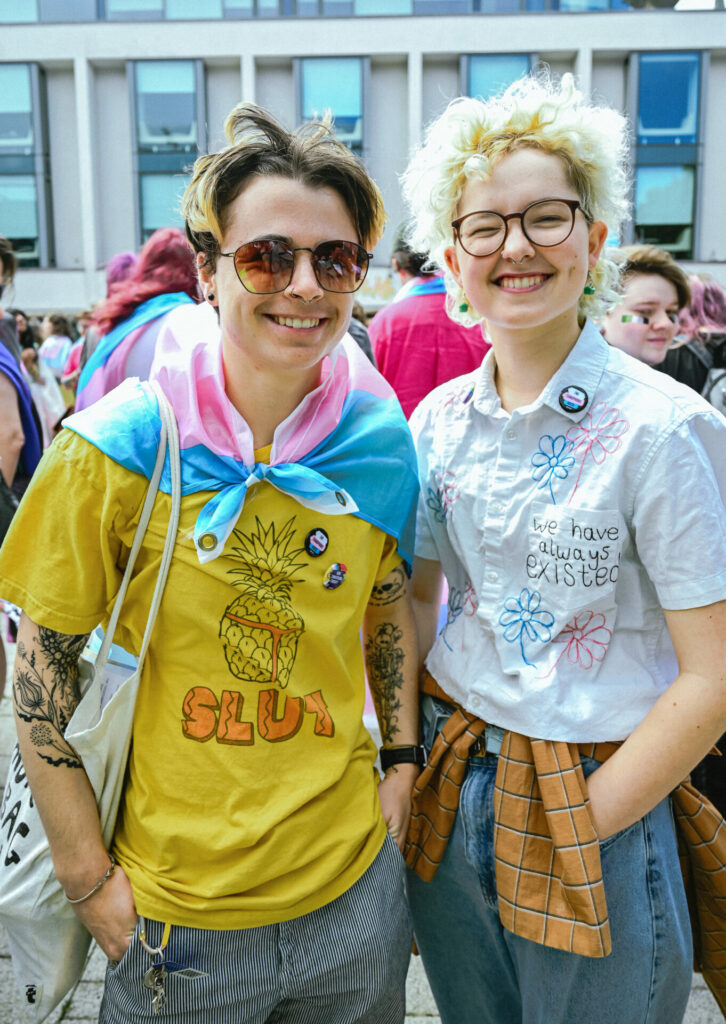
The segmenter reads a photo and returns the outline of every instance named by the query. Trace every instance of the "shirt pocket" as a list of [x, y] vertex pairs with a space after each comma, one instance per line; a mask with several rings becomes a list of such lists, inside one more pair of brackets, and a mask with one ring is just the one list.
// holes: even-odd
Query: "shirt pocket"
[[548, 607], [562, 626], [575, 615], [587, 611], [597, 611], [614, 617], [616, 584], [619, 576], [621, 555], [626, 535], [625, 523], [618, 509], [592, 509], [584, 507], [564, 507], [542, 502], [531, 505], [526, 561], [527, 575], [530, 585], [540, 593], [543, 605]]

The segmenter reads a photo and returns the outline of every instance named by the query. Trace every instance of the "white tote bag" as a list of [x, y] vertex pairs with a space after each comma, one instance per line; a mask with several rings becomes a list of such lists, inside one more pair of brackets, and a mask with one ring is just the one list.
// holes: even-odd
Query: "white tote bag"
[[[90, 642], [80, 660], [82, 698], [66, 729], [65, 737], [81, 758], [98, 803], [100, 822], [107, 848], [111, 844], [121, 796], [129, 750], [136, 697], [142, 669], [166, 581], [178, 527], [181, 488], [178, 433], [174, 413], [162, 393], [157, 391], [162, 427], [156, 461], [123, 578], [105, 635], [96, 655]], [[0, 814], [3, 826], [0, 838], [0, 922], [6, 928], [16, 981], [32, 1019], [38, 1024], [52, 1012], [82, 976], [92, 937], [73, 912], [54, 873], [49, 846], [27, 783], [17, 745], [12, 757]], [[172, 484], [171, 514], [157, 580], [136, 669], [110, 657], [112, 641], [138, 553], [141, 548], [159, 485], [168, 446]]]

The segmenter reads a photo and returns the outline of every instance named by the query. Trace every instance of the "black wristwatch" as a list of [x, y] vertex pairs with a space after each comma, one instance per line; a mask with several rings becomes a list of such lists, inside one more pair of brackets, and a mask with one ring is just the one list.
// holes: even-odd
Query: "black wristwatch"
[[410, 763], [423, 767], [426, 762], [426, 756], [424, 747], [420, 745], [415, 746], [403, 746], [392, 748], [381, 747], [379, 752], [381, 767], [384, 773], [391, 767], [397, 764]]

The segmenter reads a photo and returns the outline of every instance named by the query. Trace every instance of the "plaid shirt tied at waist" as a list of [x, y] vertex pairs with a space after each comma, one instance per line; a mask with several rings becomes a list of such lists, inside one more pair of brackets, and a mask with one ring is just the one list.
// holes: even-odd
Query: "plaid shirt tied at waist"
[[[494, 848], [499, 914], [502, 925], [515, 934], [547, 946], [591, 957], [607, 957], [612, 945], [600, 858], [599, 840], [590, 811], [581, 755], [604, 761], [616, 750], [620, 743], [574, 743], [536, 739], [506, 731], [498, 759], [494, 795]], [[685, 781], [672, 793], [681, 864], [692, 920], [696, 970], [701, 970], [726, 1019], [726, 822], [706, 798]], [[421, 691], [450, 703], [454, 709], [436, 738], [427, 763], [416, 781], [405, 855], [407, 865], [424, 881], [432, 881], [453, 829], [469, 758], [483, 742], [486, 724], [452, 701], [427, 671], [423, 672]]]

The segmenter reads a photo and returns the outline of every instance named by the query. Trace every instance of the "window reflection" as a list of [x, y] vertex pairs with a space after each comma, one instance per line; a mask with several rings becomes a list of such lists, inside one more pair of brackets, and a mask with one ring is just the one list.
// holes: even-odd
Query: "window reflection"
[[506, 54], [504, 55], [477, 55], [469, 57], [468, 95], [486, 99], [501, 92], [516, 80], [529, 72], [532, 60], [528, 54]]
[[196, 148], [197, 137], [195, 71], [194, 63], [190, 61], [151, 61], [136, 63], [136, 88], [137, 136], [140, 150], [181, 150], [189, 151]]
[[207, 0], [202, 4], [197, 0], [166, 0], [166, 17], [171, 20], [178, 19], [217, 19], [222, 17], [222, 0]]
[[383, 15], [408, 14], [412, 13], [412, 0], [355, 0], [355, 14], [360, 15]]
[[358, 155], [362, 155], [363, 137], [362, 83], [362, 61], [358, 58], [310, 58], [302, 60], [302, 120], [310, 120], [322, 116], [328, 109], [333, 113], [336, 135]]
[[141, 174], [140, 179], [142, 243], [146, 241], [155, 230], [168, 227], [184, 227], [180, 209], [181, 198], [190, 177], [178, 174]]
[[37, 0], [0, 0], [0, 22], [9, 23], [13, 23], [34, 22], [38, 21], [38, 9]]
[[135, 20], [159, 19], [163, 18], [163, 0], [106, 0], [106, 17], [112, 20], [116, 19]]
[[30, 72], [30, 66], [26, 64], [2, 64], [0, 68], [0, 153], [20, 153], [28, 155], [32, 153], [33, 141], [33, 126]]
[[683, 166], [641, 166], [636, 170], [635, 195], [635, 232], [637, 241], [657, 245], [671, 253], [675, 259], [691, 258], [693, 243], [693, 223], [695, 180], [694, 168]]
[[677, 144], [697, 142], [698, 114], [699, 53], [657, 53], [640, 55], [638, 121], [638, 141], [641, 145], [652, 144]]
[[0, 220], [3, 234], [9, 239], [21, 265], [32, 266], [39, 266], [39, 236], [36, 181], [33, 175], [0, 175]]

